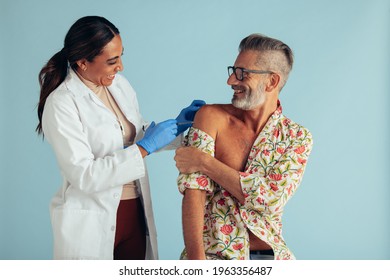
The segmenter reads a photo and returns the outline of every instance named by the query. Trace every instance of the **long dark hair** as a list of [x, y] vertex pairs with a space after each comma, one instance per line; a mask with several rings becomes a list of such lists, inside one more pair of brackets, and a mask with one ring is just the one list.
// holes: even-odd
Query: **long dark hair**
[[78, 67], [76, 62], [82, 59], [86, 59], [91, 63], [96, 56], [102, 53], [103, 48], [114, 38], [114, 36], [119, 34], [119, 30], [109, 21], [103, 17], [95, 16], [86, 16], [76, 21], [70, 28], [66, 35], [63, 48], [53, 56], [41, 70], [39, 74], [40, 92], [40, 97], [37, 110], [39, 122], [36, 128], [38, 134], [43, 133], [42, 128], [42, 117], [45, 104], [47, 98], [65, 79], [68, 73], [68, 67], [72, 67], [75, 71]]

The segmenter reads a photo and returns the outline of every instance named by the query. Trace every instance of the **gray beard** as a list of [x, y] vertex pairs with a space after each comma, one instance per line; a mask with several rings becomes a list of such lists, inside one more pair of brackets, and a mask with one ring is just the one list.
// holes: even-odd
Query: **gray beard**
[[245, 96], [242, 98], [235, 98], [233, 95], [232, 102], [231, 100], [233, 106], [239, 109], [244, 110], [251, 110], [263, 104], [265, 100], [265, 94], [263, 90], [259, 89], [255, 94], [251, 94], [245, 93]]

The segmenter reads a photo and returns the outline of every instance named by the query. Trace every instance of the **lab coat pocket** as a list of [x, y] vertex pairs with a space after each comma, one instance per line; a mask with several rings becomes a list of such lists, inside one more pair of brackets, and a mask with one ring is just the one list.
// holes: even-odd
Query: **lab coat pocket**
[[99, 259], [101, 255], [102, 243], [103, 213], [82, 209], [54, 209], [52, 213], [52, 219], [54, 239], [54, 259]]

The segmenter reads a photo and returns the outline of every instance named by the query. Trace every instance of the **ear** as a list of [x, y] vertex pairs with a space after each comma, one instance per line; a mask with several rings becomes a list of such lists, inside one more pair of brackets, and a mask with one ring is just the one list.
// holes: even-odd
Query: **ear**
[[77, 66], [83, 71], [87, 70], [87, 61], [86, 59], [82, 59], [77, 61], [76, 62]]
[[278, 88], [278, 87], [280, 80], [280, 75], [276, 73], [272, 73], [267, 83], [266, 87], [266, 91], [270, 92], [273, 91]]

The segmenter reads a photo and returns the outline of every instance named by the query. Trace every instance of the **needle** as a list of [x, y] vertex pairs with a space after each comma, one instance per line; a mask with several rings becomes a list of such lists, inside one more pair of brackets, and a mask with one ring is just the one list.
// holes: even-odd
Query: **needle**
[[193, 124], [193, 121], [188, 121], [186, 122], [178, 122], [177, 124], [178, 126], [182, 125]]

